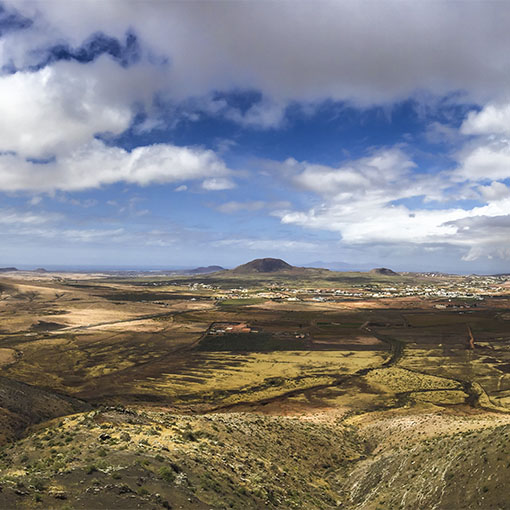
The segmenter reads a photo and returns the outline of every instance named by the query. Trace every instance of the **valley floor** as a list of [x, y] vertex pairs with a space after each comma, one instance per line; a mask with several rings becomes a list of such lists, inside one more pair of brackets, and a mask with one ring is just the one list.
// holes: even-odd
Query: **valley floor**
[[[160, 509], [382, 509], [510, 509], [510, 320], [508, 295], [487, 295], [483, 301], [407, 298], [308, 301], [305, 281], [282, 281], [277, 292], [300, 296], [298, 301], [259, 298], [268, 282], [247, 288], [245, 297], [224, 299], [232, 282], [158, 281], [44, 274], [4, 277], [0, 292], [0, 509]], [[337, 283], [346, 292], [357, 293], [355, 286], [388, 286], [388, 276], [373, 280]], [[438, 279], [436, 286], [468, 284]], [[392, 280], [393, 289], [408, 283]]]

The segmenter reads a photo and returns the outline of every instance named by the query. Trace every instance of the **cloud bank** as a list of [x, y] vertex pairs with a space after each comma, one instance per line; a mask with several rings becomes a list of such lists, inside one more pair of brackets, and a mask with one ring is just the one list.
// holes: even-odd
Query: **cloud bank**
[[[220, 192], [222, 203], [210, 207], [228, 217], [250, 213], [278, 218], [282, 226], [334, 232], [345, 246], [417, 246], [426, 250], [453, 246], [468, 262], [483, 257], [509, 258], [506, 243], [510, 213], [510, 30], [510, 9], [498, 2], [433, 2], [304, 1], [300, 2], [154, 2], [110, 0], [99, 2], [7, 0], [0, 12], [0, 192], [43, 192], [92, 190], [123, 182], [141, 187], [170, 184], [180, 197], [191, 195], [187, 191]], [[362, 109], [374, 105], [390, 106], [410, 98], [440, 110], [440, 99], [466, 108], [462, 119], [432, 119], [424, 136], [429, 144], [449, 144], [448, 165], [431, 170], [421, 166], [419, 153], [432, 149], [414, 146], [405, 132], [400, 143], [372, 146], [368, 136], [362, 154], [336, 164], [326, 164], [316, 153], [307, 160], [290, 154], [272, 164], [298, 199], [291, 204], [286, 190], [279, 196], [268, 189], [251, 197], [249, 188], [235, 196], [240, 187], [224, 153], [212, 151], [211, 132], [204, 131], [205, 146], [178, 144], [170, 139], [149, 143], [151, 133], [179, 124], [181, 116], [190, 125], [203, 115], [233, 123], [244, 132], [285, 130], [292, 104], [310, 113], [319, 105], [338, 102]], [[271, 246], [246, 235], [216, 245], [263, 249]], [[287, 249], [314, 250], [319, 245], [284, 237]], [[245, 181], [245, 188], [258, 187], [256, 169]], [[90, 228], [83, 238], [98, 239]], [[337, 152], [348, 151], [339, 140]], [[158, 239], [153, 244], [168, 245], [168, 240]]]

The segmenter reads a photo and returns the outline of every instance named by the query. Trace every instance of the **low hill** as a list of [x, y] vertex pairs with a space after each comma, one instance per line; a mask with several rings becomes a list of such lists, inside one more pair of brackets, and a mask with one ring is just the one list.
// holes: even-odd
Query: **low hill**
[[388, 276], [398, 276], [398, 273], [397, 273], [390, 269], [386, 268], [382, 267], [384, 268], [375, 268], [369, 271], [372, 275], [373, 274]]
[[263, 258], [259, 259], [256, 259], [245, 264], [239, 266], [232, 270], [233, 273], [240, 274], [265, 273], [271, 273], [285, 271], [290, 271], [294, 269], [298, 269], [282, 260], [283, 259], [269, 258]]
[[196, 268], [189, 271], [189, 274], [207, 274], [225, 270], [226, 269], [222, 267], [217, 265], [210, 265], [212, 266], [200, 267]]
[[19, 271], [18, 270], [18, 269], [14, 267], [2, 267], [4, 268], [0, 268], [0, 273], [9, 272]]

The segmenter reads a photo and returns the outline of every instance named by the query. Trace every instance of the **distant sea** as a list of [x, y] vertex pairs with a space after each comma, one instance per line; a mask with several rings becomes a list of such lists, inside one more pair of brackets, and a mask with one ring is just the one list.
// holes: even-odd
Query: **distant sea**
[[0, 267], [15, 267], [20, 270], [34, 270], [39, 268], [43, 268], [51, 272], [105, 272], [118, 271], [149, 272], [153, 271], [156, 272], [163, 271], [167, 272], [174, 271], [189, 270], [194, 268], [194, 266], [174, 266], [170, 267], [166, 266], [135, 266], [89, 265], [55, 265], [51, 264], [45, 265], [4, 264]]

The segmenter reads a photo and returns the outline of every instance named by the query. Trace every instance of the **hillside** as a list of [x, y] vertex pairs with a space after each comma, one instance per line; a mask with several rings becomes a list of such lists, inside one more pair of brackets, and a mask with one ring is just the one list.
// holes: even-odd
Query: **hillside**
[[[346, 508], [354, 510], [370, 509], [403, 508], [470, 509], [474, 508], [493, 509], [509, 509], [507, 488], [510, 481], [509, 445], [508, 440], [510, 429], [507, 416], [499, 418], [476, 415], [458, 417], [459, 421], [454, 421], [455, 416], [440, 415], [434, 414], [395, 415], [390, 419], [386, 418], [368, 429], [370, 435], [366, 437], [373, 445], [382, 440], [385, 445], [380, 452], [358, 463], [348, 476], [340, 493]], [[373, 435], [375, 426], [381, 431], [389, 424], [389, 430]], [[394, 446], [389, 449], [390, 435], [395, 435]]]
[[263, 258], [259, 259], [256, 259], [237, 267], [230, 272], [240, 274], [269, 273], [285, 271], [290, 271], [296, 268], [281, 259], [271, 258]]
[[[305, 418], [245, 413], [210, 414], [205, 416], [186, 416], [154, 411], [142, 411], [118, 407], [77, 414], [48, 422], [0, 453], [0, 507], [5, 508], [56, 508], [96, 509], [129, 508], [154, 509], [158, 508], [205, 509], [243, 508], [247, 510], [270, 509], [355, 510], [435, 508], [439, 509], [508, 508], [506, 487], [510, 481], [508, 437], [510, 430], [507, 417], [450, 414], [433, 408], [396, 413], [389, 419], [382, 417], [373, 421], [366, 414], [342, 421], [321, 413]], [[390, 435], [399, 443], [392, 448]]]
[[64, 396], [0, 376], [0, 445], [6, 441], [11, 440], [19, 436], [28, 426], [56, 417], [90, 409], [89, 405], [77, 399]]

